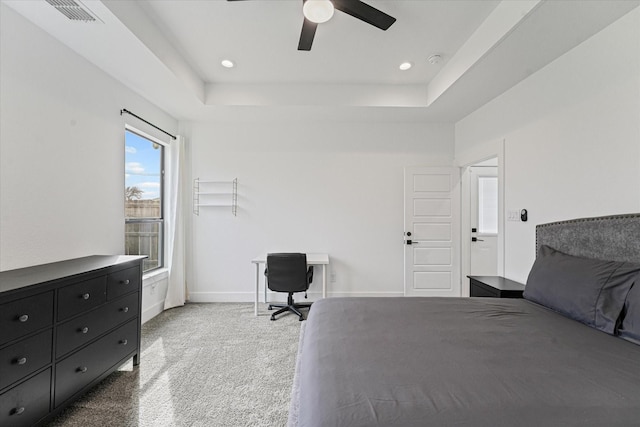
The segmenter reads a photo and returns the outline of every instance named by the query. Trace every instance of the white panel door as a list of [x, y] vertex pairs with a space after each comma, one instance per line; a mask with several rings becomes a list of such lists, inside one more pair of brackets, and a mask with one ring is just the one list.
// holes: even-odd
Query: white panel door
[[405, 280], [404, 287], [406, 296], [460, 296], [460, 263], [459, 259], [460, 237], [459, 200], [460, 196], [459, 185], [459, 169], [448, 167], [413, 167], [405, 169], [404, 185], [405, 197], [405, 247], [404, 251], [405, 269]]

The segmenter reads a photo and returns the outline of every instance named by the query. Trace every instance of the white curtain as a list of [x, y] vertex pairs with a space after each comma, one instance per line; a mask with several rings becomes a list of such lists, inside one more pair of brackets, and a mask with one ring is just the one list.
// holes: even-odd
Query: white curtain
[[171, 142], [166, 152], [168, 156], [166, 164], [168, 199], [166, 218], [167, 259], [169, 272], [168, 281], [168, 287], [164, 305], [165, 310], [171, 308], [184, 305], [187, 296], [185, 272], [185, 230], [183, 217], [184, 213], [183, 181], [184, 167], [184, 139], [181, 135]]

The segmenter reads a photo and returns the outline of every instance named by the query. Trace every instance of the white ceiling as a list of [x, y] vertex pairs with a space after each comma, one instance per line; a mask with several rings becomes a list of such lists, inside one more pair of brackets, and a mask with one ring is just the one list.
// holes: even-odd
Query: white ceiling
[[[566, 52], [640, 4], [638, 0], [455, 0], [366, 0], [369, 4], [398, 19], [386, 32], [338, 11], [330, 21], [319, 25], [311, 52], [297, 51], [297, 45], [302, 24], [302, 0], [253, 0], [229, 2], [224, 0], [82, 0], [83, 4], [103, 22], [90, 24], [70, 21], [43, 0], [1, 0], [8, 5], [141, 95], [181, 120], [275, 119], [295, 115], [340, 120], [382, 120], [455, 122]], [[224, 69], [219, 62], [225, 58], [234, 60], [236, 68]], [[414, 67], [404, 72], [397, 68], [402, 61], [411, 61]], [[434, 65], [426, 59], [434, 53], [442, 56], [441, 62]]]
[[[308, 52], [296, 50], [302, 25], [302, 0], [192, 1], [147, 1], [139, 2], [152, 20], [162, 28], [168, 28], [170, 39], [198, 74], [207, 82], [230, 83], [293, 83], [382, 84], [427, 84], [441, 67], [433, 67], [426, 61], [429, 54], [440, 53], [445, 60], [453, 55], [498, 4], [498, 0], [484, 1], [471, 0], [449, 1], [395, 1], [367, 0], [369, 4], [395, 17], [398, 21], [385, 32], [338, 10], [328, 23], [319, 25], [312, 49]], [[230, 71], [220, 66], [222, 58], [231, 58], [238, 66]], [[416, 67], [405, 73], [397, 68], [402, 61], [413, 61]]]

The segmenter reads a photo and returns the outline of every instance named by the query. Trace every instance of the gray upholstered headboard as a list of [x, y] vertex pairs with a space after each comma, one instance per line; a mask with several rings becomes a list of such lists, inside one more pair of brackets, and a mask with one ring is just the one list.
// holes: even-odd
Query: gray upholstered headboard
[[545, 224], [536, 225], [536, 255], [542, 245], [547, 245], [557, 250], [571, 255], [604, 260], [622, 261], [640, 263], [640, 213], [610, 216], [576, 219]]

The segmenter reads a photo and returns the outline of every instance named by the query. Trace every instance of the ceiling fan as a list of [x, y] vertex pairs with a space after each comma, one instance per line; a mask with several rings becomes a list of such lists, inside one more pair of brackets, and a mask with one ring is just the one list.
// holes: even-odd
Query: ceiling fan
[[[302, 29], [298, 46], [298, 50], [306, 51], [310, 51], [311, 49], [318, 24], [328, 21], [332, 17], [334, 9], [341, 11], [376, 27], [383, 30], [387, 30], [397, 19], [359, 0], [303, 0], [303, 9], [304, 19]], [[243, 1], [241, 0], [227, 0], [230, 1]]]

